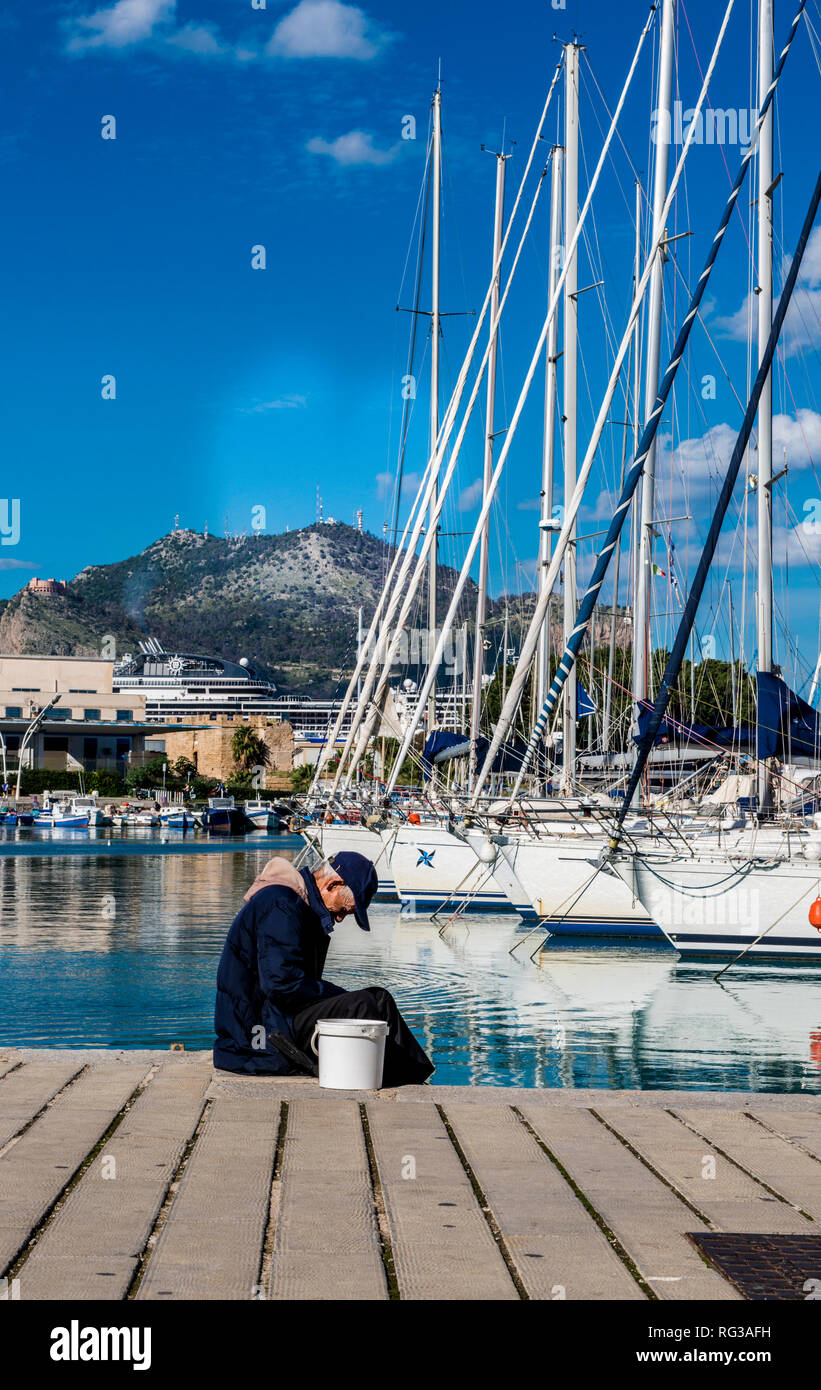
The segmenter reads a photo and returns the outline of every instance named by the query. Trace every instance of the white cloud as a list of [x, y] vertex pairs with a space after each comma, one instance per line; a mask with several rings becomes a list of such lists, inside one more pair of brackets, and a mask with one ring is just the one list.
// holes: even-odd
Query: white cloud
[[378, 30], [359, 7], [342, 4], [339, 0], [301, 0], [296, 8], [283, 18], [276, 27], [266, 50], [270, 56], [293, 58], [346, 58], [364, 61], [373, 60], [388, 40], [388, 36]]
[[[383, 500], [394, 495], [396, 479], [395, 474], [389, 471], [385, 471], [376, 475], [377, 495], [379, 499]], [[402, 489], [402, 497], [414, 496], [418, 490], [421, 479], [421, 475], [417, 472], [403, 474]]]
[[157, 28], [173, 19], [176, 9], [176, 0], [118, 0], [111, 8], [99, 10], [88, 16], [79, 16], [68, 21], [69, 32], [68, 49], [74, 52], [92, 48], [123, 48], [143, 42], [153, 36]]
[[[786, 317], [780, 341], [788, 355], [806, 347], [812, 347], [821, 343], [821, 228], [816, 228], [811, 234], [803, 260], [797, 283]], [[746, 341], [751, 327], [756, 331], [759, 298], [752, 292], [733, 314], [715, 319], [715, 327], [726, 336], [735, 340]], [[782, 270], [785, 277], [789, 267], [789, 258], [785, 258]]]
[[264, 413], [269, 411], [301, 409], [305, 408], [307, 404], [307, 397], [299, 394], [289, 394], [272, 400], [255, 402], [252, 406], [241, 408], [243, 413]]
[[473, 510], [482, 497], [483, 491], [483, 482], [481, 478], [477, 478], [467, 487], [460, 492], [458, 499], [458, 511], [463, 512]]
[[386, 150], [381, 150], [374, 146], [372, 136], [368, 133], [360, 131], [353, 131], [338, 137], [331, 142], [319, 137], [314, 137], [307, 142], [306, 147], [309, 152], [329, 156], [340, 166], [369, 165], [386, 165], [395, 159], [399, 149], [398, 144]]
[[165, 42], [169, 45], [190, 53], [203, 57], [218, 57], [230, 52], [230, 45], [225, 44], [218, 36], [213, 25], [189, 23], [165, 38]]
[[[331, 58], [372, 61], [391, 40], [392, 35], [380, 29], [361, 8], [334, 0], [303, 0], [278, 22], [264, 49], [253, 42], [234, 42], [224, 38], [217, 26], [209, 21], [188, 20], [185, 24], [177, 25], [177, 0], [117, 0], [86, 15], [73, 15], [62, 21], [67, 53], [78, 54], [97, 51], [124, 52], [142, 46], [156, 52], [202, 59], [225, 59], [245, 63], [267, 56], [282, 59]], [[373, 158], [348, 162], [388, 162], [375, 152]]]
[[67, 52], [82, 53], [91, 50], [123, 51], [141, 46], [151, 47], [153, 51], [171, 50], [180, 55], [206, 59], [227, 57], [241, 62], [259, 57], [257, 52], [241, 45], [236, 46], [222, 38], [217, 27], [209, 22], [188, 22], [180, 27], [173, 27], [177, 14], [177, 0], [118, 0], [112, 6], [100, 9], [87, 16], [77, 16], [63, 21]]
[[0, 560], [0, 570], [39, 568], [41, 563], [17, 559], [2, 557]]

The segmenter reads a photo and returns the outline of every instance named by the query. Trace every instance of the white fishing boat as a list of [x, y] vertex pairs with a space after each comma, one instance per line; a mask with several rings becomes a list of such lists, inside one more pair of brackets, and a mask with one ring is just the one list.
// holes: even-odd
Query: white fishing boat
[[244, 813], [253, 823], [256, 829], [266, 829], [273, 828], [278, 822], [278, 817], [276, 817], [271, 803], [261, 799], [246, 801], [243, 805]]
[[162, 827], [168, 829], [180, 829], [185, 830], [194, 827], [197, 823], [193, 813], [183, 805], [173, 805], [162, 807], [159, 813], [159, 822]]
[[90, 821], [88, 812], [74, 813], [69, 810], [56, 807], [52, 810], [41, 812], [34, 820], [35, 827], [39, 829], [88, 829]]
[[102, 826], [109, 823], [109, 817], [97, 803], [96, 793], [73, 797], [69, 804], [69, 814], [80, 816], [87, 815], [89, 826]]
[[113, 814], [112, 818], [115, 825], [122, 827], [145, 827], [156, 826], [160, 824], [160, 815], [152, 810], [141, 810], [127, 805]]

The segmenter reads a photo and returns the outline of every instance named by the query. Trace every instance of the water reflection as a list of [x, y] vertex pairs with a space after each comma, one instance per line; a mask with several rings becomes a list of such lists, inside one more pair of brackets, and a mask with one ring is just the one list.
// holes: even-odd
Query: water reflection
[[[821, 1091], [821, 977], [796, 967], [756, 965], [732, 972], [717, 986], [714, 967], [681, 966], [666, 947], [553, 942], [530, 962], [532, 943], [515, 957], [509, 951], [526, 933], [513, 918], [450, 927], [443, 937], [424, 919], [400, 919], [397, 908], [374, 907], [370, 936], [348, 923], [336, 930], [326, 974], [347, 989], [377, 983], [389, 988], [436, 1062], [438, 1083], [613, 1088], [684, 1088]], [[8, 1045], [166, 1047], [181, 1041], [189, 1049], [210, 1047], [215, 969], [227, 928], [251, 879], [273, 851], [293, 857], [298, 843], [264, 835], [207, 851], [169, 848], [151, 831], [143, 842], [87, 842], [86, 852], [0, 854], [0, 1041]]]

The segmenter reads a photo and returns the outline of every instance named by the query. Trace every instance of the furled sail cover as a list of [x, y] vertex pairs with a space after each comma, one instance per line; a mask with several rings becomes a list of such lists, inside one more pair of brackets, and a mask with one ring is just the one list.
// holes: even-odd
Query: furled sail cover
[[[753, 740], [753, 732], [745, 726], [719, 726], [700, 723], [690, 724], [680, 720], [664, 719], [660, 725], [654, 741], [655, 746], [667, 743], [679, 745], [691, 743], [708, 750], [711, 745], [732, 746], [736, 748], [750, 746]], [[650, 702], [642, 702], [639, 718], [639, 732], [634, 737], [634, 741], [638, 746], [646, 736], [652, 708]]]
[[759, 759], [777, 756], [792, 759], [796, 757], [818, 757], [821, 752], [821, 716], [804, 700], [789, 688], [780, 676], [760, 671], [757, 675], [758, 705], [758, 734], [757, 755]]
[[[434, 764], [438, 766], [455, 758], [466, 757], [470, 754], [470, 740], [462, 733], [443, 729], [434, 731], [427, 737], [422, 755], [422, 772], [426, 779], [431, 776]], [[526, 747], [524, 740], [517, 739], [503, 744], [494, 762], [493, 773], [519, 771]], [[477, 762], [480, 766], [489, 748], [489, 741], [480, 735], [477, 739]], [[542, 774], [547, 775], [548, 765], [546, 759], [540, 757], [533, 770]]]

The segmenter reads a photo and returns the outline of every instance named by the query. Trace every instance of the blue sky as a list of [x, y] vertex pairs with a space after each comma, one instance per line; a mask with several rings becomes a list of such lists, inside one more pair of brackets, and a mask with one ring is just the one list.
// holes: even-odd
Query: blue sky
[[[381, 532], [390, 510], [407, 342], [411, 278], [402, 279], [423, 171], [431, 94], [441, 59], [444, 139], [443, 310], [443, 402], [454, 381], [489, 275], [494, 161], [480, 146], [516, 141], [508, 168], [509, 207], [559, 51], [558, 42], [579, 33], [583, 44], [581, 197], [649, 9], [646, 4], [533, 0], [342, 4], [340, 0], [265, 0], [129, 0], [30, 5], [19, 2], [0, 11], [3, 46], [3, 170], [4, 493], [20, 500], [20, 539], [0, 549], [0, 597], [15, 593], [32, 575], [70, 577], [85, 565], [121, 559], [179, 523], [216, 534], [250, 528], [253, 506], [265, 506], [268, 532], [312, 523], [319, 486], [326, 514]], [[750, 289], [749, 183], [710, 287], [703, 328], [697, 328], [660, 449], [660, 515], [693, 517], [672, 527], [681, 582], [693, 564], [720, 470], [743, 414], [723, 371], [744, 401], [748, 378], [744, 308]], [[797, 685], [805, 683], [818, 651], [821, 496], [821, 409], [817, 350], [821, 336], [821, 232], [814, 241], [775, 387], [777, 465], [786, 446], [790, 471], [776, 498], [778, 651], [790, 665], [787, 635], [799, 641]], [[633, 168], [648, 176], [656, 31], [646, 43], [581, 256], [580, 285], [606, 281], [581, 299], [580, 447], [608, 372], [607, 333], [619, 338], [627, 314], [632, 250]], [[802, 24], [778, 101], [775, 167], [784, 173], [775, 204], [779, 257], [793, 245], [816, 174], [819, 78], [810, 29]], [[678, 269], [668, 266], [664, 360], [742, 153], [736, 145], [695, 146], [672, 218]], [[531, 587], [535, 552], [543, 405], [538, 384], [524, 413], [499, 496], [492, 561], [494, 591]], [[498, 429], [510, 418], [544, 315], [548, 205], [544, 196], [503, 325]], [[679, 7], [675, 96], [693, 105], [724, 5], [690, 0]], [[710, 93], [711, 107], [748, 112], [751, 100], [751, 0], [738, 0]], [[726, 648], [722, 585], [729, 576], [750, 647], [755, 583], [741, 538], [727, 542], [700, 623]], [[481, 421], [469, 429], [445, 531], [469, 530], [481, 460]], [[622, 432], [608, 429], [581, 532], [596, 531], [610, 512]], [[423, 466], [427, 441], [424, 365], [406, 465], [411, 475]], [[777, 47], [794, 9], [777, 0]], [[673, 611], [677, 596], [660, 583], [656, 612]], [[443, 539], [444, 558], [459, 561], [459, 534]], [[266, 269], [252, 270], [252, 246], [265, 246]], [[102, 400], [101, 381], [116, 377], [116, 400]], [[103, 117], [116, 118], [116, 139], [102, 139]], [[668, 638], [673, 617], [658, 617], [656, 639]], [[715, 400], [703, 396], [704, 375], [716, 375]], [[821, 33], [818, 0], [809, 0], [809, 21]], [[401, 138], [409, 114], [417, 121], [417, 139]], [[555, 106], [541, 163], [557, 133]], [[581, 548], [582, 571], [594, 553], [591, 541]]]

